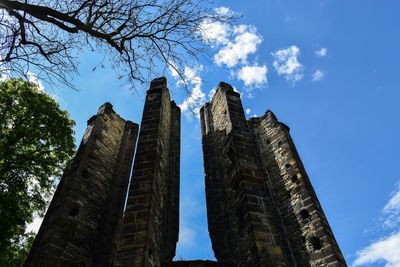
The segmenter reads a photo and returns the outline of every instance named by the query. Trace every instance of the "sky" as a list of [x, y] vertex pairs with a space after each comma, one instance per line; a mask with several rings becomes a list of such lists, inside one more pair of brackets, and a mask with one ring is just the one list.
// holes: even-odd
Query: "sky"
[[[209, 47], [208, 55], [184, 67], [184, 73], [189, 82], [190, 96], [186, 95], [175, 72], [168, 69], [165, 74], [172, 97], [182, 108], [181, 161], [180, 231], [175, 259], [214, 259], [207, 227], [201, 135], [199, 119], [190, 110], [192, 103], [209, 101], [213, 91], [221, 80], [228, 83], [241, 93], [243, 105], [247, 117], [262, 116], [269, 109], [291, 129], [291, 135], [339, 245], [349, 266], [377, 266], [400, 267], [400, 142], [399, 138], [400, 92], [400, 33], [400, 2], [395, 0], [302, 0], [254, 0], [246, 2], [235, 0], [215, 0], [214, 11], [224, 14], [231, 12], [242, 17], [235, 25], [202, 23], [201, 29]], [[50, 89], [44, 84], [44, 90], [53, 96], [76, 122], [75, 137], [79, 145], [88, 120], [104, 102], [109, 101], [123, 118], [140, 123], [147, 85], [143, 85], [141, 94], [134, 94], [118, 80], [116, 75], [107, 64], [102, 68], [92, 69], [104, 56], [94, 53], [81, 54], [78, 76], [73, 79], [78, 92], [68, 88]]]

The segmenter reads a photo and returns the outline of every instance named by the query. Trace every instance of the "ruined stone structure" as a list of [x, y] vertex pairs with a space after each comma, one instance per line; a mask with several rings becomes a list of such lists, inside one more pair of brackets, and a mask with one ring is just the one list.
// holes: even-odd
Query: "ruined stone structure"
[[239, 93], [235, 92], [229, 84], [221, 82], [218, 87], [210, 103], [206, 103], [200, 112], [202, 135], [208, 222], [213, 249], [218, 262], [230, 263], [234, 266], [323, 266], [332, 267], [347, 266], [339, 248], [290, 136], [288, 127], [277, 120], [270, 110], [263, 116], [246, 121]]
[[110, 103], [102, 105], [97, 114], [90, 119], [82, 141], [71, 166], [66, 169], [50, 205], [24, 266], [51, 267], [86, 266], [161, 266], [162, 262], [171, 262], [174, 257], [179, 228], [179, 186], [180, 152], [180, 110], [170, 98], [165, 77], [153, 80], [147, 93], [130, 185], [128, 186], [138, 132], [138, 125], [123, 119], [114, 112]]
[[132, 163], [139, 126], [116, 115], [110, 103], [105, 103], [90, 120], [76, 156], [63, 175], [26, 262], [25, 266], [53, 267], [86, 266], [148, 267], [189, 266], [244, 267], [249, 266], [315, 266], [340, 267], [346, 264], [316, 196], [289, 134], [289, 128], [283, 124], [268, 110], [264, 116], [246, 121], [240, 97], [227, 83], [220, 83], [211, 102], [206, 104], [200, 111], [204, 161], [208, 224], [214, 252], [218, 261], [183, 261], [173, 262], [179, 229], [180, 109], [170, 98], [165, 77], [152, 80], [147, 93], [133, 167]]
[[97, 114], [88, 120], [88, 125], [77, 153], [71, 164], [65, 171], [58, 186], [24, 266], [52, 267], [57, 266], [109, 266], [114, 261], [117, 244], [118, 230], [122, 219], [126, 190], [129, 180], [131, 167], [138, 131], [138, 125], [123, 119], [114, 112], [110, 103], [105, 103], [99, 110]]
[[180, 109], [175, 103], [170, 101], [170, 97], [165, 78], [160, 78], [152, 81], [146, 97], [136, 154], [133, 168], [132, 181], [129, 192], [124, 219], [121, 228], [121, 234], [118, 249], [116, 266], [158, 266], [165, 261], [171, 261], [175, 254], [176, 243], [178, 239], [179, 223], [179, 185], [180, 153]]

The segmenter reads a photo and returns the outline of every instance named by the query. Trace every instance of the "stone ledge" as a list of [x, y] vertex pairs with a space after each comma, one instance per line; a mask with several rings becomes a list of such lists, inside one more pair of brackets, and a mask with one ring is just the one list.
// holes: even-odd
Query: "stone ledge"
[[205, 260], [194, 260], [190, 261], [180, 261], [166, 262], [162, 264], [162, 267], [201, 267], [205, 266], [222, 267], [230, 267], [234, 266], [230, 263], [221, 263], [213, 261]]

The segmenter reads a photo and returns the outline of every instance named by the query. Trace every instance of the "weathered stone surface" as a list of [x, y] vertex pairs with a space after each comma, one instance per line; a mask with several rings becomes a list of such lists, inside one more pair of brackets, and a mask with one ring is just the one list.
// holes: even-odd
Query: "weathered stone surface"
[[232, 87], [225, 83], [220, 83], [212, 100], [201, 109], [200, 116], [201, 121], [207, 207], [209, 230], [215, 256], [219, 262], [232, 262], [233, 266], [327, 266], [332, 263], [338, 266], [346, 266], [345, 262], [306, 173], [289, 133], [289, 128], [278, 121], [269, 110], [264, 116], [246, 121], [239, 94], [233, 91]]
[[116, 266], [161, 266], [162, 261], [171, 261], [175, 254], [176, 243], [178, 239], [179, 223], [179, 170], [180, 148], [180, 110], [173, 101], [171, 102], [165, 78], [159, 78], [152, 81], [146, 97], [133, 171], [125, 213], [121, 229], [118, 249]]
[[26, 262], [24, 266], [111, 266], [115, 259], [118, 229], [122, 218], [125, 197], [127, 189], [138, 130], [138, 125], [123, 119], [114, 112], [110, 103], [105, 103], [99, 110], [97, 114], [90, 119], [82, 141], [77, 153], [70, 166], [65, 171], [58, 186]]
[[250, 119], [248, 124], [252, 132], [262, 167], [269, 182], [273, 198], [275, 201], [281, 223], [285, 231], [284, 235], [288, 242], [297, 266], [326, 266], [334, 264], [333, 266], [347, 266], [316, 195], [289, 133], [289, 128], [284, 124], [279, 122], [271, 111], [267, 111], [264, 116]]
[[[263, 176], [257, 164], [257, 156], [254, 147], [251, 134], [247, 126], [239, 94], [233, 91], [231, 85], [220, 83], [210, 104], [204, 106], [201, 110], [201, 117], [203, 137], [204, 154], [206, 185], [207, 205], [210, 235], [216, 257], [220, 261], [232, 261], [235, 266], [287, 266], [288, 262], [282, 251], [274, 222], [276, 218], [267, 189]], [[223, 234], [218, 232], [222, 229], [226, 230]], [[214, 214], [221, 218], [213, 218]], [[207, 143], [211, 139], [212, 145]]]
[[199, 260], [194, 260], [190, 261], [179, 261], [163, 263], [162, 266], [163, 267], [206, 267], [210, 266], [217, 267], [233, 267], [232, 264], [226, 263], [222, 263], [213, 261], [205, 260], [207, 261]]

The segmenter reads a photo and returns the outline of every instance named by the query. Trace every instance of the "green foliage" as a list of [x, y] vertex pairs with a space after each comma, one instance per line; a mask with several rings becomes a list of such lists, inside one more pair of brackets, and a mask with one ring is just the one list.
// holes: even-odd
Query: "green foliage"
[[10, 263], [4, 266], [11, 266], [13, 259], [23, 254], [22, 244], [24, 240], [28, 242], [32, 238], [24, 234], [25, 230], [25, 224], [32, 222], [33, 211], [43, 215], [46, 205], [46, 199], [52, 192], [54, 188], [55, 177], [59, 177], [67, 161], [73, 156], [75, 148], [73, 133], [74, 120], [70, 120], [67, 112], [60, 109], [58, 104], [48, 95], [38, 90], [35, 84], [17, 79], [13, 79], [8, 81], [0, 83], [0, 210], [0, 265], [5, 264], [5, 259]]
[[27, 256], [35, 238], [36, 234], [32, 233], [27, 233], [25, 234], [16, 236], [11, 239], [10, 246], [4, 252], [0, 253], [0, 262], [1, 266], [14, 267], [18, 267], [22, 266]]

